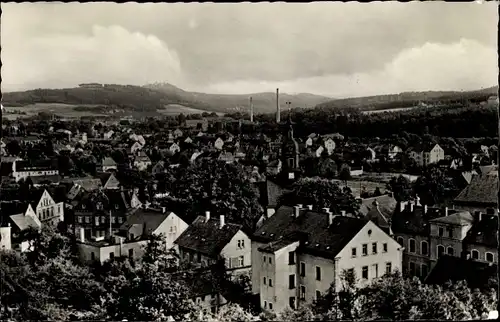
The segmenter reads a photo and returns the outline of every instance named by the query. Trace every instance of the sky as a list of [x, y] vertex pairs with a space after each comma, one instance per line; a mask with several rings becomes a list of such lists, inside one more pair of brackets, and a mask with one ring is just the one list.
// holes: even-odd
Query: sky
[[54, 88], [73, 87], [85, 82], [142, 85], [155, 82], [167, 82], [186, 90], [213, 93], [239, 94], [280, 91], [290, 93], [312, 93], [336, 98], [431, 90], [468, 90], [497, 85], [497, 37], [498, 11], [496, 3], [447, 3], [437, 2], [386, 3], [246, 3], [212, 4], [188, 3], [169, 4], [107, 3], [17, 3], [2, 4], [1, 42], [2, 74], [2, 92], [40, 88]]

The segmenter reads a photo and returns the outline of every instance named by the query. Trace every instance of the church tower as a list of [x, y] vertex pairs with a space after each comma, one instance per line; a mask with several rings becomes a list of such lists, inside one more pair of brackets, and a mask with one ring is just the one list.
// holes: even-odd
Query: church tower
[[295, 140], [293, 132], [293, 125], [290, 114], [288, 120], [286, 127], [286, 132], [284, 136], [281, 152], [282, 172], [288, 180], [295, 180], [297, 176], [300, 169], [299, 160], [300, 153], [299, 146], [298, 142]]

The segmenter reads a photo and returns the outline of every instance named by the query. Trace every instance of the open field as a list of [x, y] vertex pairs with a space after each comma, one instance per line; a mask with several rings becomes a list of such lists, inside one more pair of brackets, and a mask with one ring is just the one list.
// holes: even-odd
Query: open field
[[[378, 187], [383, 194], [386, 190], [386, 184], [378, 182], [355, 180], [351, 180], [347, 181], [347, 186], [351, 189], [354, 196], [356, 197], [360, 197], [361, 191], [364, 190], [368, 192], [374, 192], [377, 187]], [[333, 180], [338, 183], [340, 187], [344, 187], [344, 182], [339, 180]]]
[[[170, 104], [165, 106], [165, 109], [159, 110], [157, 111], [163, 115], [169, 115], [167, 116], [177, 115], [181, 113], [186, 114], [201, 114], [208, 111], [193, 108], [178, 104]], [[223, 115], [223, 113], [216, 113], [219, 115]]]
[[53, 113], [60, 116], [67, 117], [79, 117], [92, 115], [95, 116], [102, 116], [106, 114], [91, 113], [83, 111], [75, 111], [74, 108], [76, 105], [56, 103], [36, 103], [33, 104], [17, 107], [4, 106], [5, 109], [9, 110], [24, 112], [27, 114], [10, 114], [6, 113], [2, 116], [8, 119], [14, 119], [21, 118], [30, 117], [37, 114], [41, 112], [48, 112]]

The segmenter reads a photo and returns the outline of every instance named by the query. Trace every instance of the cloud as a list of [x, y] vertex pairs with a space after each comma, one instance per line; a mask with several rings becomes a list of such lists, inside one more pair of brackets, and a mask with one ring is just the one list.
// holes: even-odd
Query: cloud
[[473, 40], [463, 39], [453, 44], [427, 43], [422, 46], [403, 50], [381, 69], [366, 73], [334, 74], [317, 77], [301, 78], [283, 81], [247, 80], [232, 82], [222, 82], [203, 88], [196, 89], [216, 93], [230, 93], [234, 94], [272, 91], [276, 88], [289, 93], [310, 92], [339, 98], [344, 97], [398, 93], [408, 91], [446, 90], [469, 90], [496, 85], [498, 72], [496, 50]]
[[92, 27], [92, 32], [87, 35], [74, 35], [59, 33], [46, 34], [38, 37], [28, 37], [21, 39], [12, 36], [3, 38], [2, 45], [2, 60], [4, 64], [2, 68], [2, 90], [14, 90], [38, 87], [72, 87], [79, 83], [86, 82], [116, 83], [123, 84], [142, 85], [152, 81], [163, 80], [178, 84], [183, 84], [181, 63], [176, 51], [169, 48], [167, 44], [155, 36], [136, 32], [131, 32], [121, 26], [113, 26], [105, 27], [96, 25]]

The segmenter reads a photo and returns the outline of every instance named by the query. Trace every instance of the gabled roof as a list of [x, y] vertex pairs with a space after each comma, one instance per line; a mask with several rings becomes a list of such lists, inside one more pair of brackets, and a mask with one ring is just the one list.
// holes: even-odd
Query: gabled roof
[[447, 255], [444, 255], [439, 258], [436, 264], [425, 280], [425, 284], [443, 284], [449, 281], [455, 282], [465, 280], [470, 288], [483, 288], [488, 285], [489, 279], [496, 276], [496, 271], [497, 269], [495, 264], [489, 265], [489, 264]]
[[179, 237], [175, 242], [178, 246], [204, 254], [210, 257], [214, 257], [220, 254], [223, 248], [229, 243], [236, 233], [242, 229], [243, 226], [226, 222], [222, 228], [220, 228], [220, 220], [212, 218], [207, 222], [205, 217], [199, 216], [193, 222]]
[[469, 244], [481, 245], [497, 249], [498, 245], [497, 237], [496, 235], [498, 231], [498, 216], [490, 215], [484, 215], [481, 221], [475, 223], [472, 227], [468, 232], [464, 240], [464, 243]]
[[120, 228], [120, 230], [132, 232], [136, 236], [140, 236], [149, 235], [155, 231], [168, 217], [173, 212], [167, 212], [163, 213], [162, 211], [151, 209], [138, 209], [130, 215]]
[[360, 213], [366, 216], [369, 212], [371, 210], [375, 208], [374, 201], [376, 201], [379, 209], [382, 214], [387, 217], [391, 218], [395, 210], [397, 205], [397, 201], [390, 195], [386, 194], [381, 196], [363, 199], [361, 200]]
[[39, 224], [30, 216], [26, 216], [25, 214], [21, 213], [22, 214], [11, 215], [10, 218], [15, 225], [22, 231], [27, 229], [31, 227], [36, 229], [40, 229], [41, 228]]
[[261, 227], [257, 229], [252, 238], [253, 240], [270, 243], [282, 240], [286, 243], [292, 241], [286, 236], [293, 236], [301, 241], [300, 246], [301, 251], [309, 254], [329, 257], [337, 255], [367, 223], [365, 220], [344, 216], [335, 216], [331, 225], [329, 225], [329, 214], [316, 212], [306, 209], [302, 209], [298, 218], [293, 216], [295, 209], [292, 207], [284, 206], [279, 208], [273, 216], [264, 221]]
[[30, 176], [29, 178], [33, 184], [39, 185], [40, 184], [47, 184], [58, 183], [61, 181], [62, 177], [58, 175], [46, 175], [44, 176]]
[[110, 157], [106, 157], [102, 162], [102, 165], [105, 166], [116, 166], [116, 162]]
[[467, 211], [462, 211], [446, 216], [437, 218], [430, 220], [430, 222], [457, 225], [463, 226], [472, 224], [473, 220], [473, 218], [471, 214]]
[[498, 197], [499, 179], [497, 175], [490, 174], [492, 175], [474, 175], [469, 185], [455, 198], [454, 202], [460, 203], [487, 204], [497, 206]]
[[428, 236], [430, 233], [430, 225], [429, 221], [433, 219], [438, 218], [443, 216], [442, 210], [435, 208], [428, 208], [427, 213], [424, 212], [424, 207], [418, 206], [414, 206], [413, 212], [411, 211], [409, 206], [402, 211], [396, 210], [392, 217], [392, 224], [391, 228], [395, 234], [400, 233], [414, 235]]

